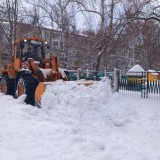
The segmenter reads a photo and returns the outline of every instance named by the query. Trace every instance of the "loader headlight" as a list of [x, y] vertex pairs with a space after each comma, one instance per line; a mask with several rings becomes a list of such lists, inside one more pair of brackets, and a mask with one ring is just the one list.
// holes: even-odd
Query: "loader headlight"
[[45, 45], [49, 44], [47, 43], [49, 42], [45, 41]]
[[24, 39], [25, 44], [27, 41], [27, 39]]

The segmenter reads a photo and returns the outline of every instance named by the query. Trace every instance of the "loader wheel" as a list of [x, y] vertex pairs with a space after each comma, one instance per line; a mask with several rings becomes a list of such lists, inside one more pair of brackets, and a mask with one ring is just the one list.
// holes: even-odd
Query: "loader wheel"
[[8, 76], [3, 76], [1, 80], [0, 87], [1, 85], [0, 89], [1, 87], [1, 92], [7, 95], [14, 95], [14, 81], [13, 80], [9, 80]]
[[31, 76], [26, 76], [24, 77], [20, 77], [17, 84], [16, 93], [16, 97], [18, 97], [24, 94], [26, 94], [26, 98], [25, 101], [26, 103], [34, 106], [35, 104], [35, 90], [38, 84], [38, 82]]

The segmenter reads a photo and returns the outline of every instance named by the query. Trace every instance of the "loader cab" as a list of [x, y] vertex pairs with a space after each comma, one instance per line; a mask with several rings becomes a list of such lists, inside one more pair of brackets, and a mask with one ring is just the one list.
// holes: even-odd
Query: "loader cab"
[[[40, 38], [36, 38], [32, 37], [34, 38], [29, 38], [18, 40], [17, 39], [16, 43], [14, 58], [14, 67], [16, 71], [19, 71], [21, 67], [21, 63], [22, 63], [28, 60], [28, 58], [31, 58], [35, 61], [39, 61], [39, 62], [45, 59], [47, 51], [48, 53], [49, 51], [49, 47], [47, 43], [47, 42], [42, 41]], [[30, 56], [31, 56], [31, 55], [29, 55], [29, 53], [27, 57], [27, 53], [29, 49], [30, 48], [32, 52], [32, 53], [32, 57], [28, 57]]]
[[28, 39], [24, 40], [24, 41], [20, 43], [21, 55], [21, 59], [22, 61], [26, 61], [28, 58], [32, 58], [35, 61], [40, 61], [46, 58], [45, 57], [47, 46], [45, 41], [45, 43], [41, 41], [33, 40], [26, 40]]

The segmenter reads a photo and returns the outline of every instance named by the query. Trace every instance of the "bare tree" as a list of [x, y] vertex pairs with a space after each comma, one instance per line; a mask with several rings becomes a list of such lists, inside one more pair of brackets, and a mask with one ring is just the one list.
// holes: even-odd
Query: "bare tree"
[[148, 21], [149, 20], [155, 20], [159, 22], [160, 20], [160, 9], [159, 0], [140, 0], [138, 1], [134, 0], [132, 1], [122, 0], [122, 4], [125, 11], [127, 10], [129, 11], [130, 9], [130, 13], [133, 12], [129, 16], [130, 19], [136, 19]]
[[159, 58], [158, 54], [159, 52], [159, 48], [158, 50], [159, 42], [158, 37], [160, 29], [159, 26], [158, 21], [153, 18], [149, 17], [146, 16], [151, 16], [150, 12], [147, 13], [145, 8], [147, 4], [150, 10], [151, 8], [151, 1], [139, 1], [125, 1], [124, 7], [124, 11], [118, 18], [121, 22], [121, 26], [122, 24], [123, 28], [118, 40], [118, 44], [116, 48], [119, 52], [118, 55], [115, 51], [115, 56], [113, 55], [112, 57], [118, 56], [119, 58], [118, 62], [123, 62], [118, 67], [127, 69], [136, 63], [138, 63], [142, 65], [145, 69], [154, 68], [155, 70], [155, 68], [159, 69], [160, 67], [159, 62], [158, 64]]
[[2, 3], [1, 4], [1, 21], [0, 25], [2, 33], [3, 37], [2, 35], [3, 40], [2, 41], [5, 47], [6, 52], [8, 56], [8, 60], [11, 60], [12, 55], [14, 46], [14, 44], [16, 37], [17, 26], [18, 16], [18, 1], [16, 0], [13, 1], [7, 0]]
[[[74, 2], [78, 4], [78, 8], [77, 13], [80, 12], [84, 13], [93, 14], [99, 16], [99, 28], [97, 25], [96, 29], [97, 31], [95, 36], [93, 37], [92, 38], [93, 43], [92, 47], [93, 47], [92, 51], [96, 52], [96, 60], [95, 69], [98, 70], [103, 68], [110, 69], [108, 68], [109, 64], [109, 58], [113, 51], [117, 42], [115, 42], [119, 39], [117, 38], [118, 34], [123, 27], [121, 26], [121, 22], [118, 18], [118, 20], [114, 19], [114, 13], [115, 7], [118, 2], [118, 1], [115, 0], [111, 0], [110, 3], [106, 2], [105, 0], [97, 1], [95, 0], [92, 4], [92, 8], [87, 6], [87, 4], [85, 4], [85, 0], [74, 0]], [[92, 23], [94, 22], [89, 22]], [[102, 64], [103, 61], [103, 66]], [[97, 6], [98, 4], [98, 8]]]
[[[60, 45], [61, 49], [58, 54], [58, 55], [60, 59], [60, 63], [64, 66], [62, 67], [66, 67], [67, 59], [69, 52], [68, 45], [69, 47], [70, 37], [69, 39], [70, 34], [75, 28], [74, 18], [72, 13], [72, 9], [70, 4], [70, 0], [57, 0], [53, 2], [50, 2], [46, 0], [41, 1], [43, 0], [39, 1], [32, 4], [40, 9], [41, 9], [41, 15], [38, 16], [45, 18], [46, 22], [45, 26], [49, 26], [49, 28], [52, 27], [53, 31], [55, 30], [59, 31], [61, 41]], [[42, 26], [44, 25], [43, 23]]]

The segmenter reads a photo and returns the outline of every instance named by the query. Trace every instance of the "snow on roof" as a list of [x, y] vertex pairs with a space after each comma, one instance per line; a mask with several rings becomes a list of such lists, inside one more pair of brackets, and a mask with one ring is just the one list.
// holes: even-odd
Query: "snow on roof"
[[148, 72], [149, 72], [153, 75], [158, 75], [158, 73], [154, 70], [150, 70], [152, 69], [148, 70]]
[[[145, 71], [140, 65], [136, 64], [136, 65], [129, 69], [127, 73], [126, 74], [126, 75], [131, 76], [143, 76], [143, 73], [141, 73]], [[140, 73], [137, 73], [138, 72]]]
[[155, 72], [157, 71], [153, 70], [149, 69], [148, 72]]
[[140, 65], [136, 64], [136, 65], [129, 69], [128, 72], [144, 72], [145, 71]]

